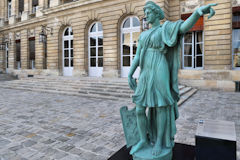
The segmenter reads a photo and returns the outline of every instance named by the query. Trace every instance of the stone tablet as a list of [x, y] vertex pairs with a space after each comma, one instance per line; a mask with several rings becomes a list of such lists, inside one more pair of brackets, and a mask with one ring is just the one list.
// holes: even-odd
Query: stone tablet
[[137, 127], [136, 114], [136, 108], [135, 108], [131, 110], [127, 110], [129, 109], [125, 106], [120, 109], [120, 111], [122, 120], [123, 128], [126, 140], [127, 146], [128, 147], [135, 145], [139, 140], [140, 139], [139, 136]]

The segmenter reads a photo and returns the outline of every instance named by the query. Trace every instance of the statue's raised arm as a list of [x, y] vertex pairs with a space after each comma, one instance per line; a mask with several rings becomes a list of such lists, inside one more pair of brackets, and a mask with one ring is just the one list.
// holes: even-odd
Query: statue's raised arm
[[218, 3], [215, 3], [211, 4], [207, 4], [209, 5], [199, 7], [181, 26], [180, 29], [180, 33], [183, 34], [187, 32], [192, 28], [199, 18], [205, 14], [209, 14], [208, 19], [209, 19], [216, 14], [215, 13], [215, 12], [213, 8], [212, 7], [212, 6], [216, 6], [217, 4]]

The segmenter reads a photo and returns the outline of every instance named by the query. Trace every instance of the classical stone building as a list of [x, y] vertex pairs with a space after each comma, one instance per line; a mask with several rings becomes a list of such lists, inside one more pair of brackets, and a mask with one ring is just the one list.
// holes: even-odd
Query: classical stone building
[[[126, 77], [135, 54], [140, 33], [144, 29], [143, 16], [143, 7], [147, 0], [1, 0], [0, 5], [0, 37], [1, 41], [0, 62], [0, 71], [21, 76], [26, 76], [30, 74], [37, 75], [81, 76]], [[175, 21], [179, 19], [186, 20], [197, 7], [211, 3], [219, 3], [214, 8], [217, 14], [208, 21], [207, 16], [201, 17], [197, 23], [190, 32], [185, 35], [182, 41], [182, 51], [179, 55], [181, 63], [181, 68], [179, 72], [180, 82], [199, 87], [208, 88], [220, 88], [228, 90], [234, 90], [235, 86], [235, 81], [240, 81], [240, 0], [154, 0], [161, 6], [165, 13], [165, 20]]]

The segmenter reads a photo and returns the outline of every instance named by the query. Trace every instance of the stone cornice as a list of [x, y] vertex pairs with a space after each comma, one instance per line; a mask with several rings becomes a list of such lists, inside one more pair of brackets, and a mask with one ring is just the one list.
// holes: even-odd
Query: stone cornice
[[40, 17], [31, 18], [31, 19], [19, 22], [15, 23], [17, 24], [2, 26], [4, 27], [0, 27], [0, 32], [3, 32], [7, 30], [13, 29], [30, 25], [36, 23], [42, 22], [47, 20], [49, 16], [58, 12], [60, 12], [75, 8], [99, 2], [101, 2], [104, 0], [80, 0], [78, 1], [77, 1], [60, 5], [58, 6], [45, 9], [42, 11], [44, 15]]
[[18, 22], [15, 24], [11, 25], [7, 25], [0, 28], [0, 32], [4, 32], [4, 31], [17, 28], [22, 27], [33, 24], [45, 21], [47, 18], [46, 16], [41, 16], [43, 17], [38, 17], [23, 21], [19, 22]]
[[80, 0], [78, 1], [77, 1], [69, 3], [64, 4], [54, 7], [49, 8], [44, 10], [43, 13], [46, 15], [53, 14], [57, 12], [65, 11], [66, 10], [75, 8], [90, 4], [103, 1], [104, 0]]

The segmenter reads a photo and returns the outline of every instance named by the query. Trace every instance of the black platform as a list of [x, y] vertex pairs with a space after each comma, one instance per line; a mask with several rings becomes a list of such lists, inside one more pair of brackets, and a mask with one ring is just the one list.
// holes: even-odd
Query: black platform
[[[173, 159], [171, 160], [194, 160], [195, 158], [195, 146], [188, 145], [184, 144], [176, 143], [174, 148], [173, 149]], [[132, 156], [129, 154], [130, 150], [130, 147], [129, 149], [125, 146], [121, 148], [121, 149], [108, 159], [109, 160], [132, 160]]]

